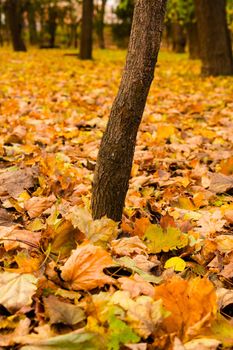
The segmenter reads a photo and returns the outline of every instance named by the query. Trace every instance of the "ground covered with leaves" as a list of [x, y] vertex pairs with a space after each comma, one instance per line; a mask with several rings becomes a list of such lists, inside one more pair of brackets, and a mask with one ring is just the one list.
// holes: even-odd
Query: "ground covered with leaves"
[[99, 145], [118, 86], [124, 61], [124, 53], [119, 51], [96, 52], [94, 62], [83, 62], [63, 51], [31, 51], [24, 55], [1, 49], [0, 72], [0, 264], [0, 348], [29, 350], [72, 349], [123, 349], [142, 350], [149, 349], [200, 350], [231, 349], [233, 345], [233, 323], [232, 319], [233, 293], [232, 289], [233, 273], [233, 78], [201, 78], [199, 62], [188, 60], [186, 56], [162, 53], [156, 69], [156, 75], [139, 133], [131, 179], [122, 223], [116, 223], [106, 218], [93, 222], [89, 211], [92, 179]]

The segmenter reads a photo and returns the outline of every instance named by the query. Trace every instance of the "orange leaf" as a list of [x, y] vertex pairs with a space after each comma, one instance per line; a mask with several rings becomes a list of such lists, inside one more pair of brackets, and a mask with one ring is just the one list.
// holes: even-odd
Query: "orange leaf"
[[196, 334], [196, 332], [200, 333], [200, 329], [207, 325], [215, 318], [217, 305], [216, 302], [216, 295], [213, 284], [209, 280], [205, 279], [197, 278], [187, 281], [175, 276], [171, 280], [155, 288], [155, 296], [156, 300], [161, 299], [163, 300], [163, 304], [164, 308], [172, 313], [168, 318], [164, 319], [161, 330], [167, 334], [175, 333], [179, 338], [185, 341], [193, 338]]
[[72, 254], [61, 269], [62, 273], [61, 274], [62, 279], [67, 282], [70, 289], [77, 290], [83, 290], [81, 289], [89, 290], [97, 287], [101, 287], [105, 284], [109, 284], [113, 282], [112, 278], [104, 274], [103, 269], [114, 264], [112, 259], [108, 252], [99, 246], [95, 246], [91, 244], [87, 244], [78, 247]]

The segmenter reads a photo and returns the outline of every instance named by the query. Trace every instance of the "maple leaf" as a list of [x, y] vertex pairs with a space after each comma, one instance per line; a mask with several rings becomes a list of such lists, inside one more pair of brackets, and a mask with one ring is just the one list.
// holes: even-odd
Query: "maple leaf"
[[111, 243], [112, 252], [117, 255], [122, 256], [129, 256], [133, 254], [142, 254], [142, 253], [146, 254], [147, 252], [147, 248], [145, 244], [140, 240], [138, 236], [133, 236], [135, 237], [126, 238], [122, 238], [117, 240], [113, 240]]
[[169, 226], [166, 231], [162, 231], [164, 230], [159, 226], [155, 224], [148, 227], [144, 236], [144, 240], [151, 253], [158, 253], [162, 251], [166, 252], [170, 250], [183, 248], [184, 247], [188, 245], [188, 235], [183, 233], [177, 228], [171, 227]]
[[186, 281], [176, 276], [175, 275], [172, 279], [155, 288], [155, 296], [156, 300], [162, 299], [163, 305], [165, 309], [171, 312], [170, 316], [163, 320], [162, 326], [159, 332], [160, 334], [162, 330], [165, 334], [175, 333], [181, 340], [187, 341], [193, 338], [197, 334], [199, 334], [201, 329], [215, 319], [216, 311], [216, 295], [213, 284], [209, 281], [205, 279], [197, 278]]
[[83, 289], [85, 290], [89, 290], [94, 288], [103, 286], [105, 284], [113, 282], [113, 279], [103, 273], [103, 269], [112, 265], [114, 265], [113, 261], [109, 254], [103, 248], [90, 244], [77, 247], [61, 269], [61, 276], [64, 281], [66, 281], [70, 289], [79, 290]]
[[41, 215], [46, 209], [50, 208], [55, 201], [56, 201], [56, 197], [53, 195], [52, 195], [48, 197], [33, 197], [28, 200], [24, 203], [24, 207], [30, 217], [31, 218], [35, 218]]
[[23, 306], [31, 305], [32, 301], [32, 297], [35, 293], [37, 289], [37, 279], [33, 275], [27, 274], [21, 274], [6, 272], [0, 272], [0, 304], [1, 304], [11, 311], [19, 310]]

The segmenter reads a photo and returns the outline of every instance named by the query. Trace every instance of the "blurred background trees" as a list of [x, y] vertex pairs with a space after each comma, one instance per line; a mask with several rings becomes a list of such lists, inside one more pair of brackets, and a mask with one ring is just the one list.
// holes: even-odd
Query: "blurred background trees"
[[[80, 58], [87, 59], [92, 59], [92, 47], [109, 48], [116, 46], [123, 48], [127, 47], [130, 33], [134, 8], [136, 0], [13, 0], [0, 0], [0, 46], [7, 45], [11, 43], [15, 51], [25, 51], [28, 46], [36, 46], [42, 48], [76, 48], [80, 53]], [[232, 51], [231, 40], [233, 36], [233, 0], [168, 0], [164, 34], [162, 46], [168, 50], [178, 53], [188, 53], [191, 59], [201, 59], [203, 63], [202, 73], [211, 75], [226, 74], [232, 74]]]

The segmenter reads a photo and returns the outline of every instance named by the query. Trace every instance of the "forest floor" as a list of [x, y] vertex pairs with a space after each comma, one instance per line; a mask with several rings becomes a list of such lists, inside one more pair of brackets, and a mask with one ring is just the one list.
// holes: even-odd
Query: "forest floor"
[[82, 62], [65, 51], [34, 50], [21, 54], [1, 49], [0, 56], [0, 256], [0, 348], [31, 350], [70, 349], [126, 349], [139, 350], [152, 349], [197, 350], [233, 349], [233, 290], [233, 104], [233, 78], [200, 78], [200, 62], [188, 60], [187, 56], [162, 52], [156, 68], [155, 78], [140, 129], [125, 210], [121, 225], [106, 218], [93, 222], [89, 210], [93, 172], [100, 141], [107, 122], [113, 100], [116, 95], [126, 53], [119, 51], [95, 51], [95, 61]]

